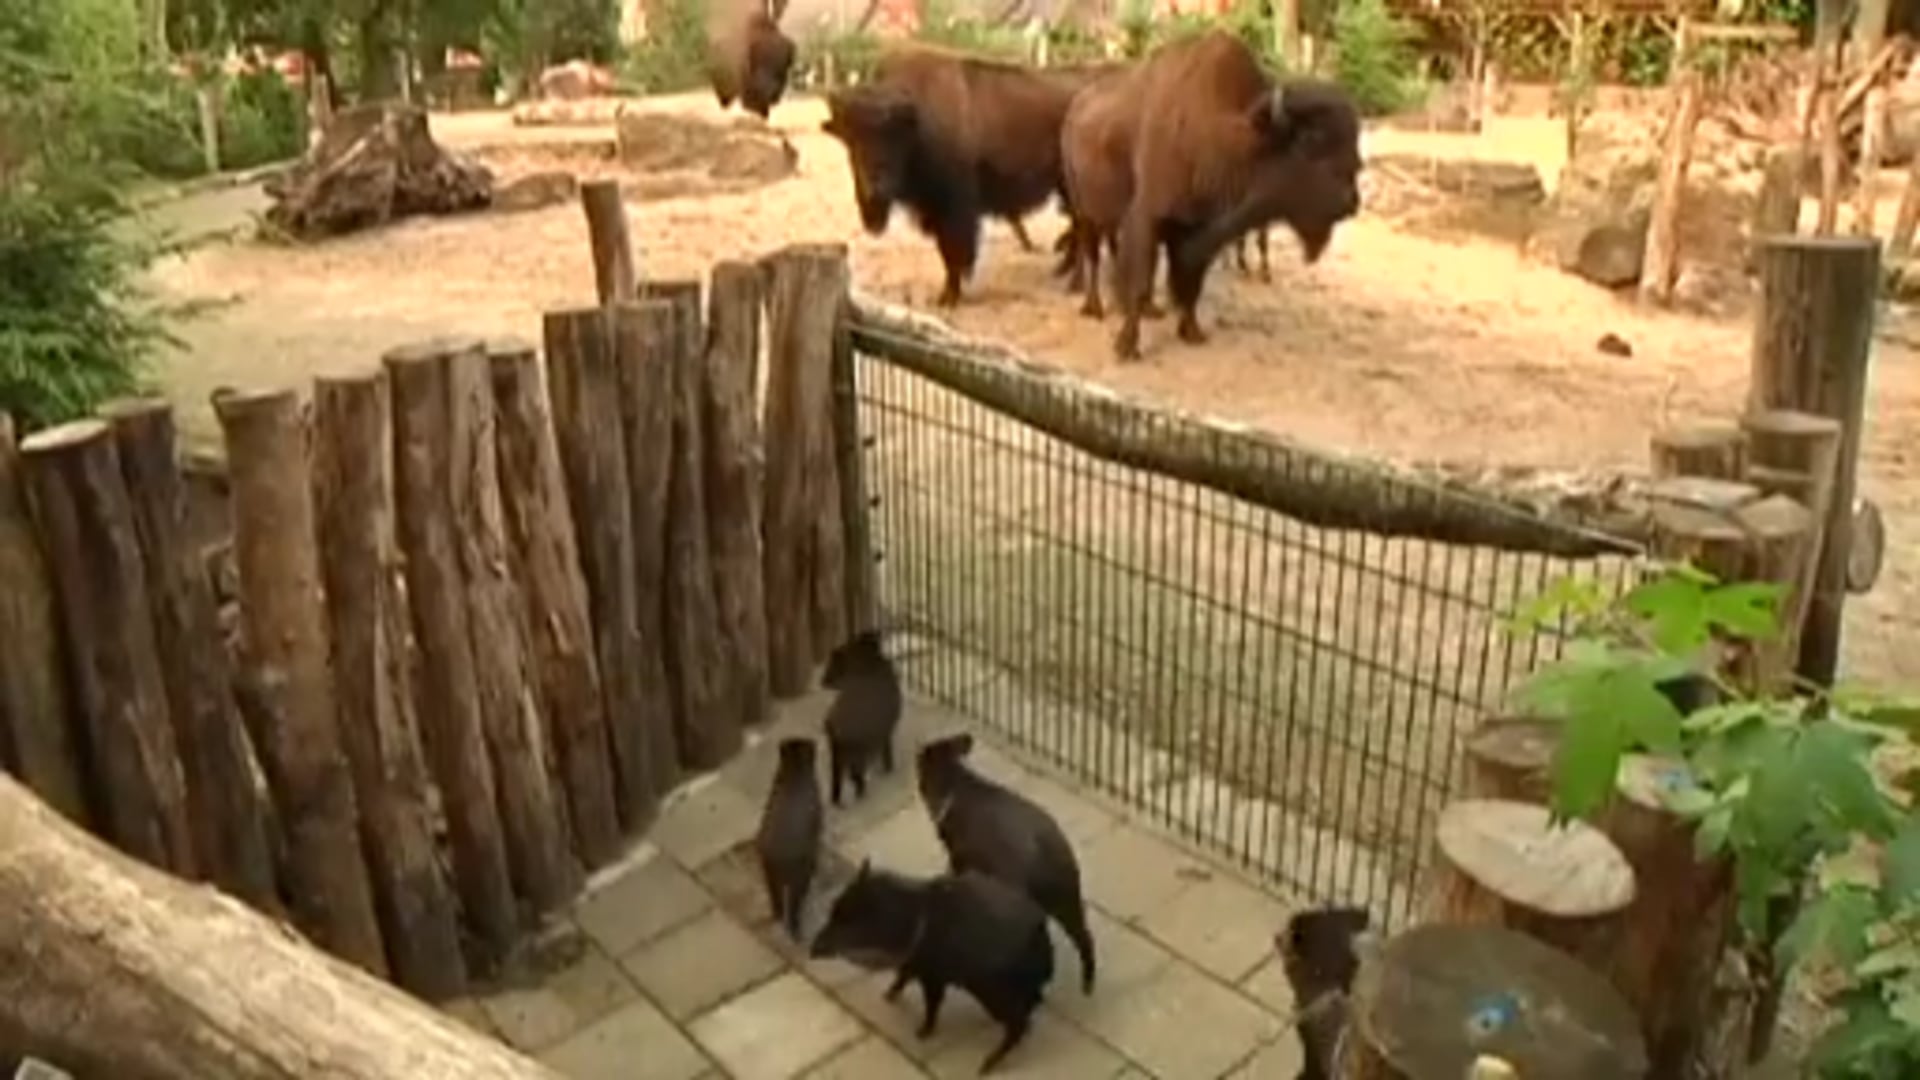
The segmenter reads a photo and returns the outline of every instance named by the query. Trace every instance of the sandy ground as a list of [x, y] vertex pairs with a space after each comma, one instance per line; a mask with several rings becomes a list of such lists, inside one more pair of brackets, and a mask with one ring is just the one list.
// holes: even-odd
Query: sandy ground
[[[1438, 458], [1567, 467], [1640, 466], [1649, 433], [1665, 420], [1736, 415], [1744, 395], [1751, 328], [1746, 321], [1646, 312], [1573, 278], [1523, 260], [1510, 246], [1412, 235], [1365, 215], [1342, 228], [1321, 264], [1304, 268], [1289, 236], [1274, 234], [1274, 282], [1244, 279], [1227, 264], [1216, 269], [1200, 311], [1213, 340], [1199, 348], [1173, 341], [1170, 324], [1148, 323], [1143, 364], [1115, 365], [1108, 347], [1115, 321], [1094, 325], [1049, 274], [1050, 256], [1021, 252], [1004, 226], [990, 225], [970, 297], [950, 319], [965, 330], [1009, 340], [1043, 360], [1128, 390], [1270, 427], [1294, 438], [1400, 459]], [[363, 368], [391, 345], [440, 333], [539, 335], [541, 312], [593, 302], [593, 285], [579, 210], [567, 205], [529, 213], [415, 221], [301, 250], [244, 243], [212, 247], [160, 267], [155, 280], [169, 294], [230, 301], [183, 332], [189, 348], [165, 362], [164, 377], [198, 436], [211, 433], [205, 402], [213, 387], [285, 384], [317, 373]], [[937, 254], [900, 216], [880, 239], [860, 231], [843, 151], [819, 130], [819, 102], [799, 99], [775, 113], [800, 153], [800, 175], [749, 194], [630, 204], [644, 274], [692, 277], [722, 258], [751, 257], [794, 240], [847, 240], [857, 285], [903, 303], [929, 304], [941, 281]], [[1875, 354], [1863, 489], [1885, 512], [1892, 548], [1877, 588], [1850, 606], [1846, 663], [1856, 677], [1919, 683], [1920, 583], [1909, 554], [1920, 513], [1920, 374], [1911, 347], [1886, 337]], [[1434, 151], [1537, 161], [1550, 179], [1558, 168], [1555, 124], [1509, 119], [1481, 138], [1373, 132], [1369, 151]], [[229, 226], [264, 204], [256, 189], [201, 195], [162, 211], [165, 223], [191, 230]], [[436, 136], [457, 146], [581, 136], [580, 130], [514, 129], [498, 113], [436, 118]], [[1610, 331], [1633, 345], [1630, 359], [1599, 353], [1594, 342]], [[651, 106], [714, 113], [712, 98], [697, 94]], [[1051, 211], [1028, 221], [1043, 248], [1062, 225]]]

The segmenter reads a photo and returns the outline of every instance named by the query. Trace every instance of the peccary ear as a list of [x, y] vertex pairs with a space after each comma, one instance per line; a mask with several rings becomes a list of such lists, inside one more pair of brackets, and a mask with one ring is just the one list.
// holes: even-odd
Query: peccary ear
[[870, 876], [871, 866], [871, 861], [870, 856], [863, 857], [853, 880], [857, 882], [865, 879]]
[[951, 742], [954, 748], [954, 757], [965, 757], [969, 755], [974, 746], [973, 736], [969, 733], [961, 733], [952, 737]]

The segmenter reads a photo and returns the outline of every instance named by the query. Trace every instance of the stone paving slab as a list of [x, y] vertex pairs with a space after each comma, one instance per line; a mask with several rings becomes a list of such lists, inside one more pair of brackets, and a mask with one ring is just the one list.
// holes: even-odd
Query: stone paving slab
[[[950, 993], [933, 1036], [917, 1038], [923, 1005], [916, 987], [889, 1003], [881, 997], [890, 975], [810, 958], [770, 917], [750, 845], [780, 735], [815, 730], [826, 698], [816, 693], [784, 711], [782, 722], [754, 735], [735, 762], [675, 793], [653, 831], [622, 866], [600, 873], [572, 914], [573, 947], [542, 980], [455, 1007], [462, 1020], [528, 1050], [573, 1080], [903, 1080], [973, 1076], [1001, 1031], [964, 992]], [[1079, 852], [1100, 967], [1093, 995], [1080, 993], [1077, 955], [1054, 927], [1057, 974], [1027, 1040], [996, 1071], [1010, 1078], [1214, 1080], [1293, 1076], [1299, 1051], [1288, 1017], [1292, 999], [1272, 952], [1272, 937], [1285, 918], [1285, 904], [1157, 833], [1129, 822], [1115, 806], [1080, 795], [1064, 779], [1022, 766], [1018, 757], [983, 740], [973, 754], [976, 767], [1035, 799], [1058, 818]], [[938, 872], [946, 861], [913, 784], [912, 752], [925, 733], [963, 728], [952, 716], [913, 704], [903, 721], [895, 774], [870, 776], [866, 797], [829, 811], [829, 844], [802, 925], [809, 940], [862, 857], [906, 873]]]

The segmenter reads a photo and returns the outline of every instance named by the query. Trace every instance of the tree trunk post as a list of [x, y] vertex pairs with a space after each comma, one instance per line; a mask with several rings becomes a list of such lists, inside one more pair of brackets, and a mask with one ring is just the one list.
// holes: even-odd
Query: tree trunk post
[[726, 687], [732, 692], [740, 725], [756, 726], [770, 716], [765, 592], [763, 583], [762, 498], [764, 487], [764, 453], [757, 406], [756, 379], [761, 340], [762, 288], [758, 269], [752, 263], [729, 261], [714, 266], [710, 287], [710, 337], [705, 368], [706, 487], [713, 558], [713, 577], [727, 662]]
[[439, 354], [440, 380], [447, 396], [452, 472], [448, 477], [481, 717], [492, 760], [512, 876], [519, 892], [539, 914], [554, 910], [571, 898], [581, 884], [581, 871], [573, 858], [552, 785], [552, 755], [536, 684], [530, 676], [520, 593], [513, 579], [499, 486], [495, 412], [485, 346], [473, 339]]
[[126, 853], [190, 879], [197, 869], [184, 774], [171, 722], [134, 518], [110, 429], [104, 422], [87, 419], [43, 430], [23, 440], [20, 449], [59, 603], [76, 696], [94, 758], [93, 770], [109, 836]]
[[587, 867], [600, 867], [619, 857], [621, 840], [607, 718], [595, 655], [587, 593], [538, 358], [531, 344], [513, 341], [491, 343], [488, 354], [499, 423], [497, 444], [503, 501], [515, 579], [521, 583], [525, 623], [554, 747], [557, 784], [566, 797], [575, 850]]
[[653, 302], [642, 302], [632, 315], [620, 311], [616, 319], [640, 321], [635, 333], [620, 332], [624, 369], [629, 340], [645, 346], [650, 358], [638, 362], [655, 370], [652, 378], [670, 380], [671, 424], [664, 578], [665, 629], [668, 681], [674, 687], [676, 728], [681, 764], [698, 771], [716, 768], [734, 755], [742, 743], [741, 719], [727, 662], [710, 556], [708, 509], [706, 503], [706, 435], [703, 420], [707, 382], [699, 281], [650, 283], [642, 293]]
[[270, 915], [281, 914], [267, 806], [253, 782], [252, 751], [231, 695], [232, 680], [211, 588], [187, 534], [187, 494], [179, 467], [172, 407], [160, 399], [111, 402], [102, 411], [112, 430], [143, 558], [158, 657], [186, 783], [199, 869], [204, 877]]
[[254, 676], [283, 685], [278, 722], [255, 734], [280, 810], [286, 835], [291, 906], [296, 917], [325, 948], [381, 977], [388, 972], [361, 840], [352, 776], [341, 745], [316, 534], [308, 440], [297, 395], [291, 389], [252, 393], [216, 392], [211, 403], [223, 431], [230, 472], [235, 557], [245, 649]]
[[453, 518], [450, 407], [438, 360], [453, 344], [431, 341], [390, 350], [382, 359], [390, 382], [397, 531], [421, 680], [417, 695], [421, 740], [445, 808], [455, 882], [466, 918], [480, 940], [479, 968], [497, 962], [516, 941], [519, 922], [508, 869], [506, 847], [483, 726]]
[[57, 810], [85, 828], [92, 823], [82, 745], [68, 693], [54, 575], [35, 530], [26, 476], [10, 416], [0, 411], [0, 754], [19, 779]]
[[1797, 650], [1829, 539], [1824, 525], [1829, 520], [1843, 432], [1839, 421], [1789, 409], [1749, 413], [1742, 421], [1752, 453], [1748, 479], [1763, 493], [1791, 498], [1808, 511], [1816, 524], [1815, 549], [1804, 559], [1794, 577], [1788, 603], [1782, 611], [1782, 625]]
[[769, 353], [765, 549], [765, 580], [772, 694], [790, 698], [806, 690], [814, 664], [840, 642], [821, 638], [817, 604], [822, 568], [830, 565], [836, 579], [842, 570], [840, 551], [821, 551], [821, 516], [839, 517], [837, 488], [832, 481], [833, 458], [831, 380], [836, 331], [847, 290], [845, 250], [831, 245], [793, 245], [769, 257]]
[[583, 182], [580, 186], [580, 198], [587, 225], [598, 297], [603, 306], [634, 299], [638, 289], [638, 273], [627, 215], [618, 181], [610, 179]]
[[1701, 74], [1692, 64], [1687, 21], [1683, 18], [1676, 36], [1673, 58], [1674, 78], [1670, 116], [1663, 144], [1663, 152], [1647, 241], [1646, 259], [1639, 290], [1643, 301], [1663, 305], [1671, 301], [1679, 270], [1679, 227], [1695, 132], [1702, 112], [1703, 92]]
[[843, 636], [878, 626], [874, 557], [871, 536], [871, 509], [875, 502], [866, 485], [865, 451], [870, 442], [861, 431], [857, 363], [850, 332], [850, 310], [843, 306], [835, 334], [832, 375], [833, 414], [831, 431], [835, 461], [844, 566], [842, 571], [844, 627]]
[[1805, 176], [1805, 158], [1798, 147], [1775, 147], [1767, 152], [1759, 192], [1757, 196], [1750, 231], [1747, 264], [1751, 271], [1756, 257], [1753, 247], [1761, 237], [1791, 235], [1798, 233]]
[[1887, 66], [1877, 62], [1886, 35], [1889, 0], [1861, 0], [1856, 6], [1852, 27], [1853, 51], [1859, 63], [1869, 66], [1868, 83], [1862, 107], [1862, 125], [1853, 212], [1852, 231], [1856, 236], [1869, 237], [1875, 235], [1876, 203], [1876, 182], [1882, 161], [1888, 102]]
[[1492, 717], [1482, 722], [1468, 738], [1464, 748], [1467, 776], [1467, 794], [1471, 797], [1546, 804], [1552, 793], [1551, 765], [1560, 740], [1560, 723], [1526, 717]]
[[650, 730], [662, 727], [671, 740], [671, 718], [664, 704], [665, 673], [657, 651], [642, 649], [634, 514], [627, 448], [630, 436], [623, 424], [624, 391], [609, 314], [602, 308], [547, 313], [543, 325], [558, 454], [565, 478], [589, 604], [594, 650], [601, 676], [621, 825], [630, 833], [640, 832], [654, 820], [666, 788], [656, 782], [658, 772], [674, 765], [671, 753], [665, 765], [655, 765]]
[[1761, 302], [1755, 328], [1749, 410], [1793, 409], [1837, 420], [1843, 433], [1824, 525], [1824, 547], [1801, 645], [1799, 675], [1819, 685], [1831, 685], [1837, 670], [1851, 520], [1863, 427], [1867, 372], [1872, 345], [1879, 272], [1879, 244], [1872, 239], [1783, 237], [1764, 240], [1760, 249]]
[[0, 776], [0, 1046], [48, 1061], [80, 1077], [112, 1077], [118, 1080], [280, 1080], [296, 1076], [324, 1076], [335, 1080], [559, 1080], [550, 1070], [371, 976], [321, 952], [229, 896], [180, 882], [114, 852], [52, 812], [15, 783]]
[[361, 830], [394, 976], [399, 985], [432, 1002], [463, 994], [467, 980], [455, 897], [440, 864], [425, 767], [420, 758], [407, 653], [407, 615], [399, 588], [399, 558], [395, 539], [388, 394], [383, 376], [377, 373], [317, 379], [314, 389], [314, 493], [343, 748], [353, 772], [361, 814]]
[[1430, 871], [1426, 921], [1459, 925], [1497, 925], [1519, 930], [1561, 949], [1600, 973], [1608, 973], [1624, 929], [1624, 914], [1635, 897], [1636, 881], [1624, 854], [1597, 829], [1580, 821], [1552, 828], [1545, 806], [1506, 800], [1472, 799], [1453, 802], [1443, 810], [1436, 827], [1435, 856]]
[[1746, 448], [1742, 430], [1734, 425], [1716, 424], [1695, 424], [1668, 428], [1655, 434], [1651, 442], [1653, 476], [1661, 478], [1679, 476], [1704, 477], [1740, 481], [1745, 471]]
[[1888, 260], [1903, 264], [1910, 256], [1913, 248], [1916, 229], [1920, 229], [1920, 155], [1916, 155], [1911, 163], [1896, 212], [1895, 220], [1888, 244]]

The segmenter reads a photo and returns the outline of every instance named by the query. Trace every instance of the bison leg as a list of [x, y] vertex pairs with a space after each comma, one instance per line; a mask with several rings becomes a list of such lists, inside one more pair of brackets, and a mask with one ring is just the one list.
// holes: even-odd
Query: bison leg
[[1264, 284], [1272, 282], [1270, 263], [1270, 235], [1268, 229], [1263, 227], [1259, 231], [1257, 237], [1260, 264], [1259, 277]]
[[936, 239], [945, 270], [945, 284], [935, 303], [941, 307], [952, 307], [958, 305], [962, 283], [970, 274], [977, 258], [980, 226], [978, 215], [969, 215], [963, 219], [955, 218], [942, 223]]
[[1122, 308], [1122, 325], [1114, 340], [1115, 355], [1120, 361], [1140, 360], [1139, 325], [1141, 309], [1149, 301], [1155, 272], [1159, 245], [1152, 220], [1137, 203], [1127, 211], [1116, 242], [1115, 284]]
[[1024, 252], [1031, 253], [1038, 252], [1037, 248], [1026, 231], [1020, 217], [1008, 217], [1009, 226], [1019, 244]]
[[1186, 237], [1175, 238], [1169, 237], [1168, 291], [1179, 314], [1177, 333], [1181, 340], [1193, 344], [1204, 343], [1208, 338], [1197, 321], [1197, 305], [1212, 258], [1211, 252], [1203, 256]]
[[1084, 278], [1085, 298], [1080, 311], [1083, 315], [1096, 320], [1103, 319], [1104, 313], [1100, 288], [1100, 270], [1102, 238], [1093, 229], [1082, 229], [1080, 236], [1080, 260], [1082, 264], [1079, 269]]

